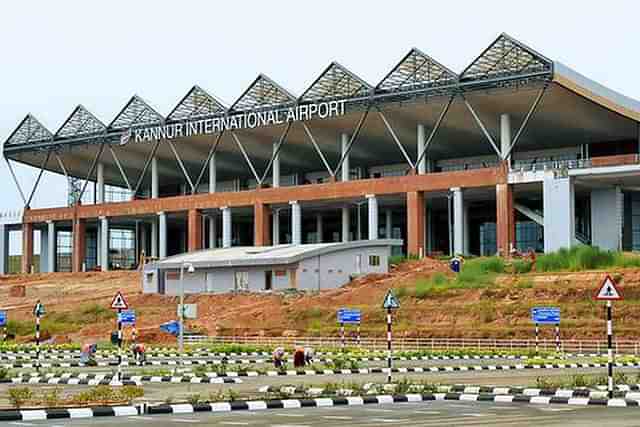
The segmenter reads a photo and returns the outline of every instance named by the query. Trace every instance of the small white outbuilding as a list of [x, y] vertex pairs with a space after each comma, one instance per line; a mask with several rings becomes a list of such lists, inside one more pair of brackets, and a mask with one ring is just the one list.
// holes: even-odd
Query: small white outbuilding
[[380, 239], [335, 243], [266, 246], [262, 247], [235, 247], [223, 249], [209, 249], [172, 256], [144, 266], [142, 282], [144, 292], [171, 295], [179, 295], [181, 267], [184, 269], [184, 290], [185, 294], [210, 293], [223, 293], [233, 291], [260, 291], [281, 290], [290, 288], [301, 290], [320, 290], [336, 288], [344, 285], [356, 276], [374, 273], [388, 273], [388, 260], [393, 246], [402, 246], [402, 240], [390, 239]]

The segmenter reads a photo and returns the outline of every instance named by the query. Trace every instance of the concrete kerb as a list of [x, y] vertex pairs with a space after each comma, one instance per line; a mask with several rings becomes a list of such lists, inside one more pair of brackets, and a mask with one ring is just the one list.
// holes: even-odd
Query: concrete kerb
[[[419, 373], [456, 372], [515, 370], [577, 369], [584, 368], [605, 368], [607, 363], [569, 363], [567, 364], [543, 364], [537, 365], [533, 364], [501, 365], [444, 366], [416, 367], [382, 368], [371, 368], [349, 369], [300, 370], [262, 371], [228, 371], [224, 373], [210, 372], [203, 376], [187, 375], [180, 377], [141, 375], [143, 376], [129, 375], [124, 375], [123, 379], [135, 381], [149, 382], [153, 378], [162, 378], [159, 382], [192, 382], [196, 378], [227, 378], [250, 377], [306, 376], [377, 374], [385, 374], [389, 372], [397, 374]], [[32, 378], [51, 380], [55, 378], [86, 378], [96, 374], [78, 373], [69, 373], [58, 376], [50, 376], [39, 377], [38, 374], [33, 373], [25, 377], [23, 373], [17, 377], [0, 381], [21, 383], [28, 380], [37, 381]], [[627, 367], [638, 368], [640, 364], [628, 362], [618, 362], [613, 365], [619, 368]]]
[[0, 422], [19, 421], [36, 421], [52, 419], [73, 419], [99, 417], [120, 416], [134, 416], [143, 414], [146, 410], [146, 405], [138, 405], [134, 406], [101, 406], [82, 408], [53, 408], [37, 409], [15, 410], [0, 410]]
[[43, 385], [41, 384], [54, 385], [86, 385], [90, 386], [105, 385], [141, 385], [144, 383], [180, 383], [205, 384], [239, 384], [243, 382], [240, 378], [224, 377], [179, 376], [132, 376], [124, 375], [120, 383], [116, 383], [116, 376], [112, 374], [90, 374], [82, 373], [76, 374], [71, 373], [58, 376], [49, 374], [42, 376], [21, 376], [4, 380], [0, 380], [0, 383], [22, 384]]

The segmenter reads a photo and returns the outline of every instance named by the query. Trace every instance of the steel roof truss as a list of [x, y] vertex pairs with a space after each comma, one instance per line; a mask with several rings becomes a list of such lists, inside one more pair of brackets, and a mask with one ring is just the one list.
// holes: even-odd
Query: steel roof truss
[[286, 138], [293, 123], [291, 120], [287, 124], [285, 129], [281, 135], [274, 151], [264, 172], [262, 177], [261, 182], [264, 182], [268, 173], [269, 173], [272, 167], [274, 162], [280, 151], [282, 146], [286, 140]]
[[250, 170], [254, 176], [258, 185], [261, 186], [262, 182], [258, 174], [257, 173], [255, 168], [243, 145], [241, 143], [237, 136], [234, 132], [231, 132], [231, 134], [239, 148]]
[[295, 101], [295, 97], [268, 77], [262, 74], [260, 74], [238, 99], [234, 103], [229, 110], [243, 111], [267, 107], [275, 107], [289, 104]]
[[334, 171], [333, 176], [335, 176], [341, 168], [346, 158], [349, 154], [353, 145], [356, 140], [367, 117], [371, 107], [370, 103], [362, 114], [356, 127], [348, 143], [345, 151], [342, 155], [337, 166]]
[[327, 171], [331, 177], [335, 177], [335, 175], [322, 151], [316, 141], [311, 131], [305, 122], [302, 122], [303, 127], [312, 145], [321, 159]]
[[486, 128], [484, 124], [479, 117], [471, 105], [466, 98], [462, 96], [466, 107], [471, 113], [476, 123], [480, 128], [488, 141], [500, 159], [503, 159], [501, 151], [498, 148], [496, 144], [494, 139]]
[[163, 117], [138, 96], [134, 95], [127, 103], [123, 109], [119, 113], [110, 124], [108, 128], [117, 130], [126, 129], [137, 126], [158, 124], [164, 121]]
[[89, 171], [86, 178], [81, 191], [76, 202], [76, 203], [80, 201], [81, 201], [87, 186], [89, 182], [89, 180], [95, 169], [101, 156], [104, 149], [105, 144], [106, 143], [102, 142], [98, 151], [92, 163]]
[[429, 56], [414, 47], [385, 77], [375, 88], [390, 91], [401, 91], [408, 86], [413, 87], [430, 87], [448, 85], [457, 80], [458, 76], [452, 71]]
[[11, 165], [8, 157], [4, 156], [3, 157], [4, 159], [10, 172], [16, 186], [23, 202], [24, 206], [28, 205], [27, 204], [27, 200], [25, 196], [21, 186], [14, 171], [12, 166]]
[[411, 169], [415, 169], [415, 166], [410, 157], [401, 143], [394, 130], [383, 113], [382, 112], [379, 107], [376, 107], [379, 115], [383, 121], [385, 126], [405, 158]]
[[55, 138], [76, 137], [81, 135], [85, 136], [103, 133], [106, 129], [106, 126], [82, 105], [78, 105], [55, 134]]
[[194, 192], [199, 185], [205, 173], [209, 163], [215, 154], [220, 143], [225, 130], [223, 129], [218, 135], [214, 143], [210, 149], [208, 153], [207, 157], [200, 172], [196, 181], [194, 184]]
[[415, 165], [419, 165], [422, 160], [426, 155], [430, 146], [436, 135], [452, 103], [455, 98], [455, 94], [449, 98], [447, 104], [443, 108], [435, 124], [425, 142], [424, 147], [421, 153], [420, 152]]
[[546, 83], [540, 90], [522, 122], [516, 134], [511, 142], [507, 152], [504, 157], [506, 159], [508, 158], [519, 139], [521, 135], [524, 131], [532, 116], [535, 112], [541, 100], [547, 89]]
[[46, 141], [53, 139], [53, 134], [45, 127], [31, 114], [27, 114], [27, 116], [23, 119], [15, 130], [11, 134], [4, 144], [6, 145], [20, 145]]
[[118, 158], [115, 151], [111, 145], [108, 146], [108, 147], [111, 154], [127, 187], [127, 188], [131, 193], [132, 189], [130, 183], [121, 163]]
[[303, 94], [300, 98], [300, 101], [307, 102], [330, 99], [345, 98], [356, 96], [365, 96], [369, 94], [372, 88], [368, 83], [338, 63], [333, 61], [321, 74]]
[[175, 147], [175, 146], [171, 140], [167, 140], [166, 143], [167, 142], [176, 159], [177, 162], [180, 167], [185, 178], [191, 189], [191, 190], [192, 195], [195, 191], [195, 188], [193, 183], [185, 166]]
[[186, 120], [226, 113], [226, 108], [222, 103], [198, 86], [196, 84], [181, 100], [167, 117], [170, 120]]
[[29, 209], [30, 207], [31, 202], [36, 191], [42, 176], [45, 170], [45, 166], [46, 166], [49, 160], [51, 154], [51, 150], [47, 150], [47, 153], [44, 160], [40, 166], [38, 175], [31, 192], [25, 204], [25, 209]]
[[153, 158], [155, 155], [159, 146], [161, 140], [157, 140], [154, 145], [149, 155], [146, 160], [142, 171], [136, 183], [136, 185], [133, 191], [132, 196], [136, 197], [135, 196], [138, 192], [142, 183]]

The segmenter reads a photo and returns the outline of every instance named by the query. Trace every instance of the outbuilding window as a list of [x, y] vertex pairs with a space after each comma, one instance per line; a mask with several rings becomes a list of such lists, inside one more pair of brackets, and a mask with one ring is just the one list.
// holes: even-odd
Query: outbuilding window
[[379, 266], [380, 264], [380, 256], [378, 255], [370, 255], [369, 258], [369, 265], [372, 266]]
[[249, 281], [248, 272], [246, 271], [236, 271], [234, 275], [234, 279], [235, 283], [234, 283], [236, 292], [237, 291], [248, 291], [249, 289]]

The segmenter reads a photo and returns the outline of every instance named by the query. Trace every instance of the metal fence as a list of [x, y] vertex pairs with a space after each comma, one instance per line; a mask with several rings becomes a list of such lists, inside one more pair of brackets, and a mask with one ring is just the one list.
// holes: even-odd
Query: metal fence
[[[535, 351], [535, 340], [479, 339], [435, 338], [406, 338], [400, 337], [393, 340], [394, 349], [398, 351], [417, 351], [422, 350], [447, 351], [482, 350], [505, 351]], [[336, 337], [266, 337], [244, 336], [230, 336], [212, 337], [193, 335], [184, 338], [186, 342], [194, 344], [200, 343], [219, 344], [238, 344], [273, 347], [278, 346], [284, 346], [307, 345], [315, 347], [338, 347], [342, 344], [340, 338]], [[607, 350], [607, 340], [563, 340], [561, 344], [561, 351], [569, 353], [600, 354], [605, 355]], [[626, 340], [618, 340], [613, 343], [615, 353], [639, 355], [640, 350], [640, 341]], [[360, 348], [371, 350], [386, 350], [386, 338], [364, 338], [360, 340]], [[540, 351], [555, 351], [556, 345], [554, 339], [540, 339], [538, 346]], [[352, 337], [346, 342], [348, 346], [356, 347], [356, 341]]]

